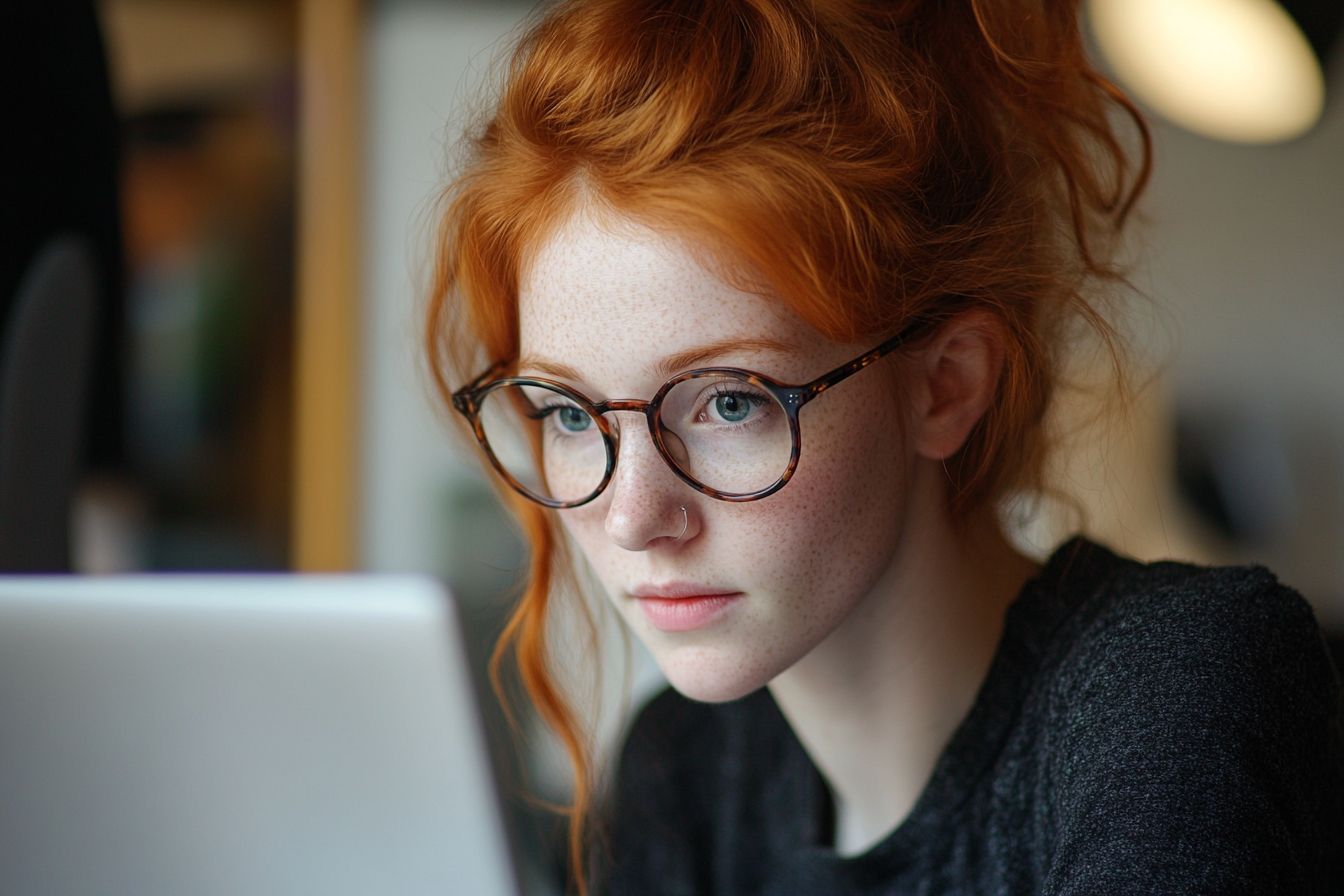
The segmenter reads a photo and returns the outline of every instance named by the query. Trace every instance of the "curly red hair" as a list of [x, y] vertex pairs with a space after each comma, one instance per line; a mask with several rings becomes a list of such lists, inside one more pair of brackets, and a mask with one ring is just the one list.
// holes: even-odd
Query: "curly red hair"
[[[1108, 262], [1113, 242], [1148, 178], [1152, 151], [1146, 126], [1130, 102], [1089, 65], [1080, 33], [1076, 0], [570, 0], [547, 9], [519, 41], [492, 117], [471, 140], [471, 157], [445, 195], [437, 241], [425, 341], [437, 386], [445, 396], [485, 365], [516, 360], [519, 351], [518, 282], [529, 254], [572, 210], [579, 189], [626, 215], [721, 248], [730, 267], [761, 276], [773, 294], [832, 340], [859, 342], [892, 333], [916, 315], [941, 320], [974, 308], [995, 315], [1007, 336], [1003, 375], [994, 403], [949, 465], [954, 513], [965, 514], [1013, 491], [1040, 488], [1045, 453], [1044, 419], [1074, 324], [1084, 322], [1109, 341], [1113, 332], [1084, 290], [1117, 275]], [[592, 777], [580, 721], [554, 681], [546, 640], [548, 606], [565, 559], [555, 512], [510, 495], [509, 501], [531, 544], [530, 579], [496, 649], [496, 664], [511, 651], [542, 718], [557, 732], [574, 762], [576, 793], [570, 813], [570, 858], [580, 892]], [[1118, 109], [1139, 136], [1132, 155], [1113, 123]]]

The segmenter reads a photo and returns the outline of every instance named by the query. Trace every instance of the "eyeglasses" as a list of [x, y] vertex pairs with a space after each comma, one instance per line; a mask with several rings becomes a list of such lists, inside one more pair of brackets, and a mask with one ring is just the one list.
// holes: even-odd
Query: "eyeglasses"
[[491, 380], [505, 365], [497, 364], [451, 396], [454, 408], [468, 419], [491, 464], [515, 491], [540, 504], [557, 509], [578, 507], [595, 499], [608, 485], [615, 471], [620, 432], [605, 416], [615, 411], [644, 412], [654, 447], [675, 474], [689, 486], [713, 498], [734, 503], [760, 500], [782, 489], [792, 476], [801, 456], [800, 409], [822, 393], [910, 341], [928, 322], [920, 321], [860, 357], [804, 385], [786, 385], [760, 374], [733, 367], [700, 368], [681, 373], [667, 381], [650, 400], [612, 400], [595, 402], [570, 387], [543, 378], [513, 377]]

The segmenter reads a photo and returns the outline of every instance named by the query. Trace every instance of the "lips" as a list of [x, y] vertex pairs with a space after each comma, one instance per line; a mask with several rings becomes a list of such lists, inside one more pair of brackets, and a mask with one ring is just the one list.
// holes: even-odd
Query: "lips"
[[662, 586], [640, 586], [630, 591], [630, 595], [638, 600], [640, 608], [647, 621], [657, 629], [667, 632], [686, 632], [704, 628], [716, 622], [729, 612], [732, 606], [746, 596], [742, 593], [703, 585], [685, 583], [672, 583]]

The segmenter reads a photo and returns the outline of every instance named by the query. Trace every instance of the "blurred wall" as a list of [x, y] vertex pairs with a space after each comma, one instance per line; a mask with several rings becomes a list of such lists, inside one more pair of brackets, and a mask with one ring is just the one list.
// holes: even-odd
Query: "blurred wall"
[[506, 3], [388, 2], [373, 5], [368, 47], [367, 190], [368, 219], [366, 277], [363, 524], [363, 566], [375, 570], [414, 570], [444, 575], [472, 591], [509, 584], [489, 568], [518, 563], [516, 554], [491, 552], [489, 543], [505, 537], [495, 521], [481, 519], [490, 513], [489, 493], [470, 457], [451, 437], [446, 416], [433, 396], [420, 351], [420, 311], [433, 201], [447, 180], [449, 152], [465, 127], [466, 110], [503, 35], [519, 21], [527, 8]]
[[1204, 530], [1219, 560], [1265, 563], [1314, 602], [1325, 624], [1344, 630], [1344, 63], [1336, 53], [1324, 119], [1311, 134], [1281, 146], [1251, 147], [1214, 143], [1156, 121], [1157, 166], [1137, 244], [1141, 261], [1137, 283], [1152, 296], [1170, 331], [1149, 334], [1153, 356], [1168, 363], [1166, 396], [1184, 448], [1201, 451], [1221, 482], [1227, 519], [1222, 532]]

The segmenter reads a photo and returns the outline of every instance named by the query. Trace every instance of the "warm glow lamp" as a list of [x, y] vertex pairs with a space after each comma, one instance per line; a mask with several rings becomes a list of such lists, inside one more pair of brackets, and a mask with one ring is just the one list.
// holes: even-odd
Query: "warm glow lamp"
[[1117, 76], [1132, 93], [1168, 120], [1210, 138], [1243, 143], [1271, 143], [1292, 139], [1310, 130], [1321, 116], [1325, 97], [1324, 60], [1339, 31], [1344, 0], [1298, 0], [1281, 4], [1270, 0], [1087, 0], [1087, 9], [1096, 42]]

